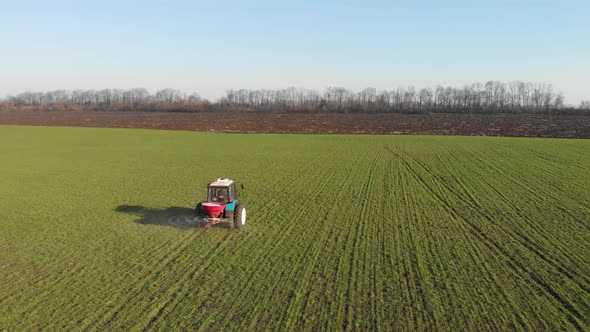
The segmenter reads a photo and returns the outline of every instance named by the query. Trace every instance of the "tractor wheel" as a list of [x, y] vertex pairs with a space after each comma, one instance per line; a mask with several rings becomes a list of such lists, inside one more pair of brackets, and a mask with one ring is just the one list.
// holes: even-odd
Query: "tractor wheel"
[[246, 222], [246, 208], [244, 204], [240, 203], [238, 203], [234, 211], [234, 225], [236, 229], [240, 229], [244, 227]]
[[201, 217], [202, 215], [202, 211], [201, 204], [203, 203], [198, 203], [195, 208], [194, 211], [194, 217]]
[[233, 230], [234, 228], [234, 222], [231, 218], [227, 224], [227, 227], [229, 230]]

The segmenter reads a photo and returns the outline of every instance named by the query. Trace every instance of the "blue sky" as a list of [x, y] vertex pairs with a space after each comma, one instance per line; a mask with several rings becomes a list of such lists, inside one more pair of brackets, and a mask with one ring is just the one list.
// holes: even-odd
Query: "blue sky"
[[490, 80], [547, 82], [565, 93], [566, 102], [576, 104], [582, 99], [590, 99], [590, 1], [310, 1], [0, 1], [0, 95], [32, 90], [145, 87], [151, 90], [169, 87], [215, 99], [230, 88], [282, 88], [290, 86], [322, 89], [328, 86], [342, 86], [356, 90], [367, 87], [387, 89], [410, 85], [420, 87], [441, 84], [457, 85]]

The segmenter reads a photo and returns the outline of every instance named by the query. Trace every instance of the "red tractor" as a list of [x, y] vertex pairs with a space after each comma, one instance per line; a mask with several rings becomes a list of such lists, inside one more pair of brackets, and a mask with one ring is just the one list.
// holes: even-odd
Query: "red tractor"
[[207, 189], [207, 200], [197, 204], [195, 208], [195, 217], [202, 218], [203, 221], [209, 224], [215, 225], [224, 221], [228, 221], [230, 230], [234, 228], [240, 229], [244, 227], [246, 222], [246, 209], [245, 204], [238, 202], [238, 195], [236, 189], [236, 185], [234, 181], [226, 178], [221, 178], [208, 184]]

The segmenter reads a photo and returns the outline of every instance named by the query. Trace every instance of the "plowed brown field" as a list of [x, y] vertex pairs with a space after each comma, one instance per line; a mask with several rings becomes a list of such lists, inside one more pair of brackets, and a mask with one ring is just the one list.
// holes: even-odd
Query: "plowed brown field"
[[258, 133], [294, 133], [317, 134], [321, 133], [356, 134], [420, 134], [443, 135], [475, 135], [488, 136], [590, 138], [590, 116], [572, 115], [518, 114], [402, 114], [398, 113], [382, 114], [291, 114], [229, 113], [172, 113], [150, 112], [90, 112], [0, 112], [0, 124], [31, 125], [136, 128], [223, 132]]

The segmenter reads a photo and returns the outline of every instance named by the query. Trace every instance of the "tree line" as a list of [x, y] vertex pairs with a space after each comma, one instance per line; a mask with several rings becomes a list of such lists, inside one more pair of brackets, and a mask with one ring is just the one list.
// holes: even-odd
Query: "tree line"
[[8, 96], [0, 101], [0, 110], [57, 111], [101, 110], [108, 111], [206, 111], [210, 103], [195, 93], [189, 95], [174, 89], [163, 89], [151, 94], [146, 88], [135, 88], [126, 90], [118, 89], [88, 90], [57, 90], [45, 92], [24, 92], [14, 96]]
[[[197, 93], [187, 94], [174, 89], [165, 89], [152, 93], [143, 88], [123, 90], [119, 89], [89, 90], [58, 90], [46, 92], [26, 92], [0, 100], [0, 110], [58, 111], [77, 110], [138, 111], [176, 111], [193, 112], [216, 111], [255, 112], [298, 112], [305, 113], [324, 112], [347, 113], [382, 113], [386, 112], [429, 113], [468, 113], [557, 112], [567, 110], [573, 111], [575, 107], [565, 105], [563, 93], [554, 91], [552, 84], [514, 81], [510, 82], [489, 81], [485, 83], [476, 83], [459, 88], [439, 85], [434, 88], [417, 89], [413, 86], [379, 91], [372, 87], [357, 92], [341, 87], [329, 87], [322, 91], [292, 87], [284, 89], [272, 90], [263, 89], [255, 90], [228, 90], [224, 96], [213, 102], [202, 99]], [[577, 110], [590, 111], [590, 101], [583, 101]]]

